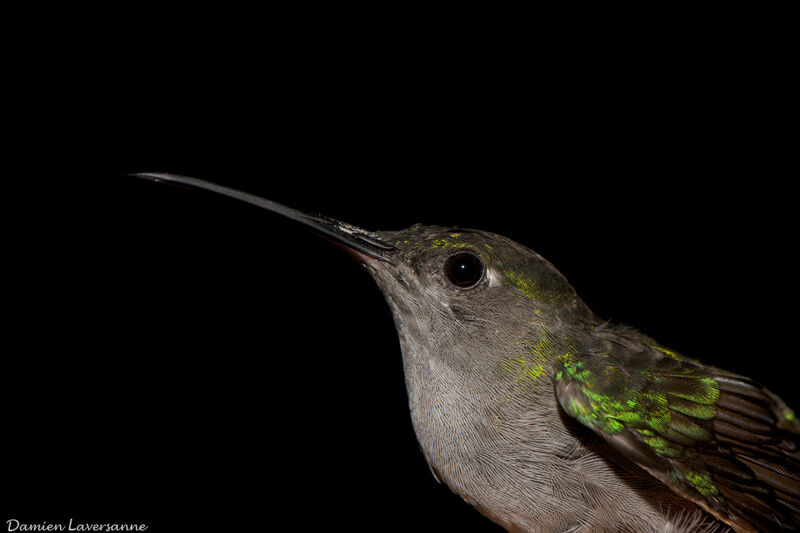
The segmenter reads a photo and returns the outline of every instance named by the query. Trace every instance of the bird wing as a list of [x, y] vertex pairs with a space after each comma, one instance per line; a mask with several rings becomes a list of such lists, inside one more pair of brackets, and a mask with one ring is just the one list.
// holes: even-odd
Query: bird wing
[[557, 397], [565, 412], [599, 434], [613, 446], [683, 496], [695, 502], [719, 519], [738, 529], [748, 531], [800, 531], [800, 426], [793, 413], [777, 396], [746, 377], [704, 365], [656, 345], [642, 349], [577, 356], [568, 353], [559, 358], [554, 378]]

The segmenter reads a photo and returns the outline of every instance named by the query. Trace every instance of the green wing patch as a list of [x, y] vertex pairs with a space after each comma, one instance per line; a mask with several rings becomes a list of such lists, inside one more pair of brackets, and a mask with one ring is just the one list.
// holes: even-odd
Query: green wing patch
[[[560, 390], [559, 399], [564, 410], [585, 425], [602, 434], [611, 435], [621, 433], [625, 428], [637, 431], [641, 438], [661, 455], [676, 457], [690, 452], [684, 448], [699, 440], [711, 439], [710, 427], [707, 421], [715, 416], [719, 390], [717, 383], [712, 377], [696, 376], [685, 372], [654, 375], [652, 371], [645, 370], [643, 376], [649, 379], [643, 387], [637, 388], [633, 386], [634, 382], [627, 373], [612, 365], [606, 364], [599, 374], [596, 370], [588, 370], [586, 362], [573, 360], [571, 356], [563, 356], [560, 360], [563, 366], [555, 375]], [[678, 446], [669, 446], [675, 442]]]
[[660, 347], [651, 346], [641, 352], [603, 353], [579, 357], [570, 353], [559, 357], [554, 377], [557, 397], [566, 413], [602, 436], [619, 451], [639, 464], [678, 493], [694, 501], [722, 520], [737, 527], [769, 531], [776, 521], [790, 531], [800, 529], [800, 450], [797, 445], [798, 424], [787, 427], [791, 411], [778, 398], [747, 378], [703, 365]]

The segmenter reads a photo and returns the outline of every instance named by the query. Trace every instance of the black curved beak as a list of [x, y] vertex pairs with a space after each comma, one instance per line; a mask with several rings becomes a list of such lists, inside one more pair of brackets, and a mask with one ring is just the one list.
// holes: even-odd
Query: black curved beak
[[199, 179], [166, 173], [137, 173], [132, 176], [159, 182], [174, 183], [211, 191], [243, 201], [282, 215], [302, 223], [327, 238], [340, 245], [363, 262], [369, 258], [381, 261], [388, 262], [393, 252], [397, 249], [394, 245], [384, 242], [368, 231], [321, 215], [310, 215], [300, 211], [254, 195]]

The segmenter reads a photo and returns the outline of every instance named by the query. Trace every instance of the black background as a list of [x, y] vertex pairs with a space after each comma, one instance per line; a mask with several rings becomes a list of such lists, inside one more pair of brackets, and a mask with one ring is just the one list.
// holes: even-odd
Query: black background
[[198, 525], [236, 532], [269, 525], [301, 531], [345, 527], [349, 530], [500, 531], [431, 477], [410, 425], [398, 343], [387, 305], [365, 270], [340, 250], [289, 221], [225, 197], [126, 177], [132, 171], [165, 171], [200, 177], [372, 229], [398, 229], [417, 222], [488, 229], [524, 243], [555, 263], [599, 316], [636, 327], [686, 355], [754, 377], [797, 406], [794, 279], [796, 142], [789, 142], [797, 117], [779, 30], [765, 37], [741, 31], [708, 35], [707, 27], [645, 28], [623, 35], [609, 29], [583, 35], [523, 29], [488, 35], [482, 25], [461, 27], [443, 18], [439, 25], [331, 25], [323, 14], [213, 21], [182, 15], [142, 17], [139, 25], [107, 25], [99, 35], [72, 34], [69, 49], [49, 48], [27, 104], [20, 136], [24, 164], [14, 168], [4, 196], [6, 344], [3, 365], [5, 519], [27, 522], [145, 522], [152, 531], [188, 530]]

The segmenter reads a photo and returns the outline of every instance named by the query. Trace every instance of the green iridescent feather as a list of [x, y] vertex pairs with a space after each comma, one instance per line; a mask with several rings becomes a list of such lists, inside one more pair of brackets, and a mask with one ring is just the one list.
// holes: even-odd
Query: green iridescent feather
[[715, 515], [728, 518], [732, 516], [746, 527], [762, 528], [775, 516], [785, 516], [787, 520], [795, 519], [793, 505], [800, 501], [800, 480], [784, 474], [800, 465], [800, 453], [787, 447], [787, 435], [800, 435], [800, 428], [790, 409], [771, 393], [744, 377], [704, 365], [657, 345], [647, 338], [632, 331], [629, 343], [582, 351], [576, 348], [557, 358], [554, 376], [557, 397], [565, 412], [600, 435], [629, 458], [637, 462], [657, 478]]
[[627, 372], [609, 363], [607, 358], [600, 362], [601, 368], [582, 360], [577, 362], [573, 356], [567, 354], [559, 358], [561, 366], [555, 375], [564, 393], [558, 396], [565, 411], [585, 425], [603, 434], [610, 435], [619, 433], [626, 429], [635, 430], [644, 442], [651, 446], [656, 453], [673, 458], [684, 457], [692, 453], [685, 447], [695, 440], [709, 440], [710, 432], [706, 422], [716, 414], [715, 403], [719, 396], [719, 388], [713, 378], [685, 373], [654, 373], [648, 370], [645, 375], [651, 376], [643, 387], [635, 388]]

